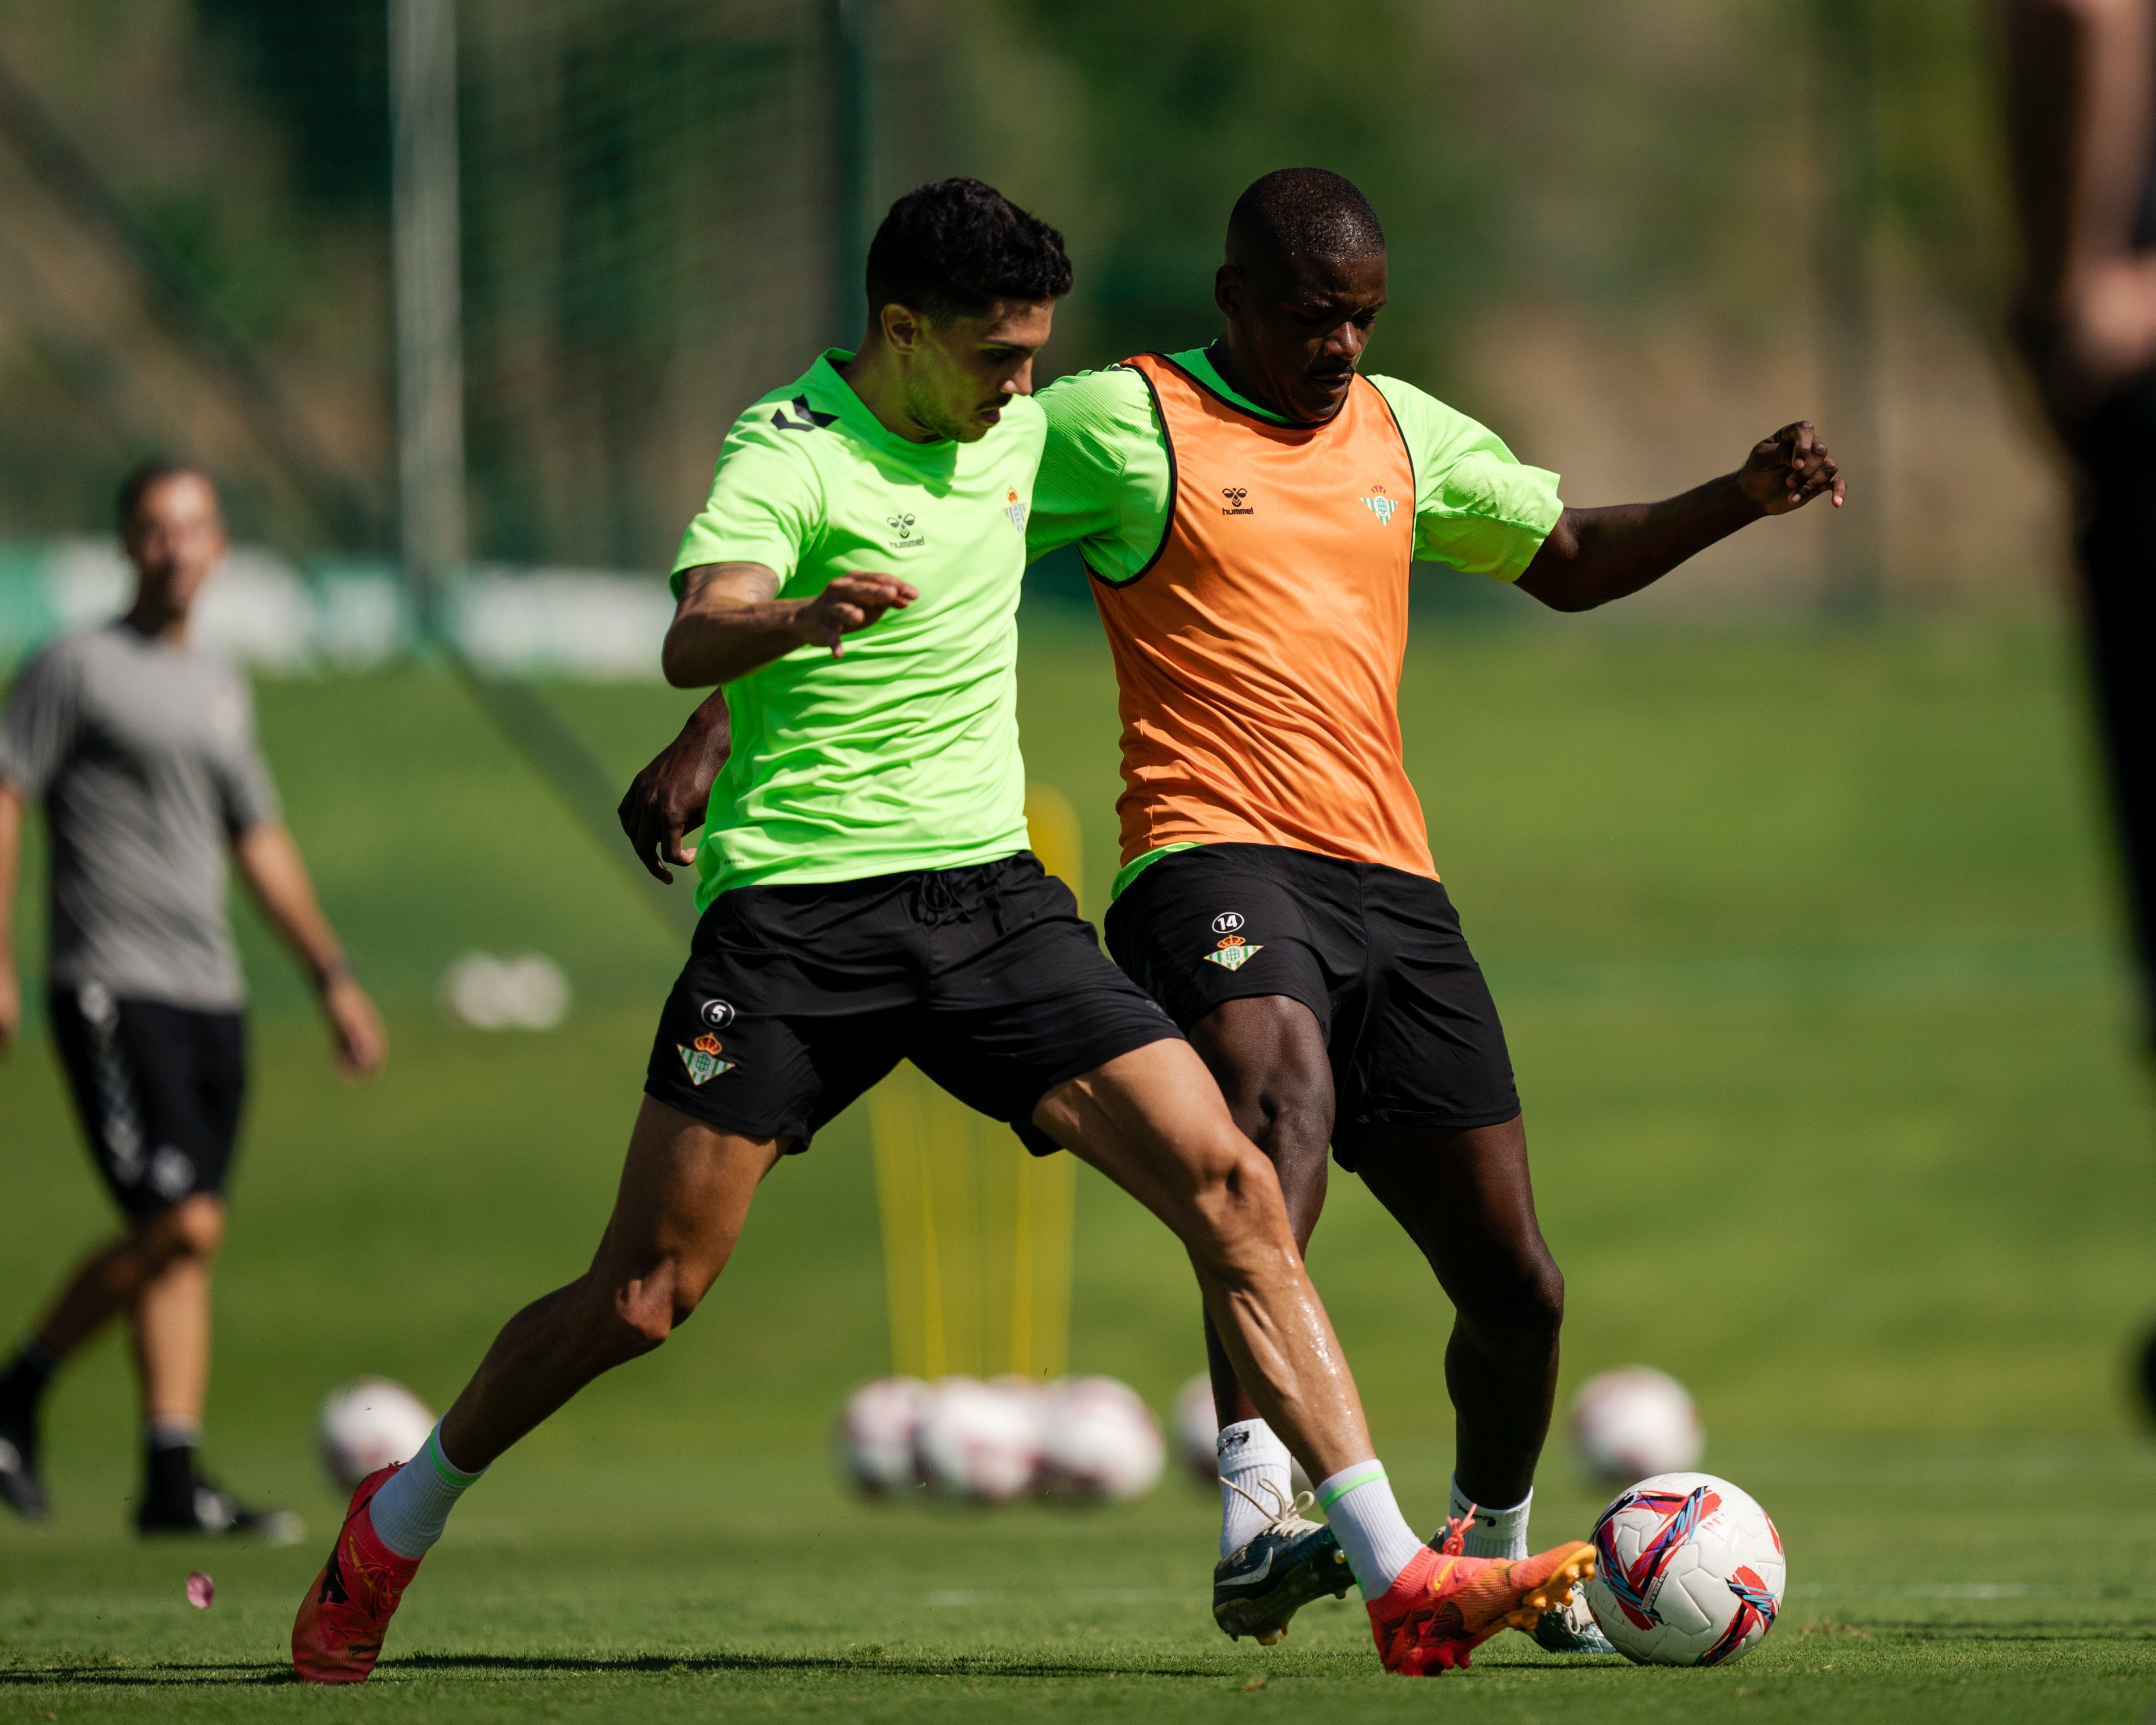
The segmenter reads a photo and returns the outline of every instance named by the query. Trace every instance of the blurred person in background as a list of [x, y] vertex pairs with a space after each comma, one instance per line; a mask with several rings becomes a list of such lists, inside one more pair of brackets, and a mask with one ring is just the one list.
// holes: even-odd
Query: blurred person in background
[[2132, 937], [2143, 989], [2145, 1032], [2156, 1034], [2151, 990], [2156, 990], [2156, 0], [2007, 0], [2007, 113], [2023, 266], [2013, 330], [2052, 423], [2073, 459], [2080, 483], [2079, 564], [2090, 672], [2121, 850]]
[[206, 1477], [197, 1460], [210, 1359], [210, 1280], [225, 1226], [224, 1186], [242, 1111], [245, 1080], [243, 983], [225, 911], [227, 846], [269, 922], [315, 978], [341, 1068], [355, 1077], [374, 1072], [387, 1055], [383, 1028], [321, 911], [255, 742], [249, 687], [234, 669], [191, 643], [190, 612], [228, 547], [214, 486], [197, 468], [159, 461], [135, 470], [119, 494], [120, 530], [137, 583], [126, 616], [54, 642], [22, 670], [0, 721], [0, 1053], [19, 1037], [23, 1014], [11, 921], [26, 809], [42, 798], [50, 847], [48, 1009], [52, 1038], [99, 1170], [127, 1226], [74, 1272], [0, 1376], [0, 1497], [24, 1517], [43, 1517], [49, 1506], [38, 1467], [39, 1403], [65, 1358], [123, 1311], [132, 1327], [146, 1425], [146, 1477], [136, 1519], [142, 1532], [248, 1533], [278, 1541], [299, 1537], [295, 1516], [247, 1507]]
[[[2079, 588], [2091, 682], [2120, 850], [2129, 927], [2141, 987], [2143, 1034], [2156, 1046], [2156, 0], [2006, 0], [2006, 111], [2023, 267], [2013, 331], [2077, 475]], [[2143, 1399], [2156, 1414], [2156, 1334], [2143, 1345], [2139, 1373]]]

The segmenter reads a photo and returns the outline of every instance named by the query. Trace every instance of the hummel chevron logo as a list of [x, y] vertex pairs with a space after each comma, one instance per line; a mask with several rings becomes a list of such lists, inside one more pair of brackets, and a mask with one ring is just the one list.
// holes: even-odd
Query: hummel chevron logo
[[839, 416], [835, 413], [820, 412], [813, 408], [804, 393], [795, 397], [790, 404], [802, 418], [798, 420], [788, 419], [784, 406], [774, 410], [771, 422], [778, 429], [808, 431], [826, 427], [834, 423]]

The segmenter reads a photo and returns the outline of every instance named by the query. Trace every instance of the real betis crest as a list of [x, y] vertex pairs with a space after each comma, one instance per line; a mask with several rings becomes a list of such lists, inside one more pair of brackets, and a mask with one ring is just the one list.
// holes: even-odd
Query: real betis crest
[[714, 1078], [734, 1069], [737, 1064], [721, 1058], [723, 1046], [716, 1037], [707, 1033], [698, 1037], [692, 1046], [676, 1045], [692, 1085], [700, 1087]]
[[1007, 504], [1002, 511], [1015, 528], [1024, 531], [1028, 510], [1014, 487], [1007, 487]]
[[1236, 971], [1263, 949], [1262, 946], [1248, 944], [1240, 935], [1230, 935], [1220, 940], [1215, 950], [1204, 955], [1204, 960], [1218, 964], [1231, 972]]
[[1382, 526], [1389, 526], [1398, 506], [1394, 500], [1382, 496], [1365, 496], [1362, 500], [1377, 518]]

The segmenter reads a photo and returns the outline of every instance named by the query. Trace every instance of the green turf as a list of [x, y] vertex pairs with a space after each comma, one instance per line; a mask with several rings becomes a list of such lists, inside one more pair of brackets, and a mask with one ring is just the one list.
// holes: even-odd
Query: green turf
[[[1435, 1690], [1377, 1676], [1356, 1605], [1315, 1607], [1272, 1653], [1221, 1640], [1202, 1611], [1212, 1508], [1174, 1481], [1143, 1506], [1095, 1513], [857, 1507], [830, 1480], [823, 1447], [837, 1396], [883, 1363], [883, 1312], [865, 1127], [851, 1116], [769, 1182], [737, 1262], [706, 1311], [662, 1353], [597, 1386], [509, 1457], [458, 1512], [367, 1692], [324, 1697], [278, 1681], [283, 1633], [320, 1551], [136, 1546], [123, 1531], [134, 1464], [125, 1353], [115, 1338], [74, 1368], [51, 1404], [53, 1522], [0, 1525], [0, 1717], [256, 1717], [360, 1710], [422, 1718], [1102, 1716], [1236, 1718], [1353, 1708], [1375, 1717], [2143, 1721], [2156, 1699], [2156, 1455], [2129, 1418], [2122, 1363], [2156, 1300], [2151, 1120], [2121, 977], [2069, 656], [2046, 634], [1970, 629], [1871, 639], [1643, 635], [1592, 625], [1435, 643], [1410, 655], [1405, 721], [1440, 860], [1504, 1005], [1527, 1104], [1545, 1224], [1570, 1280], [1566, 1377], [1645, 1358], [1691, 1384], [1712, 1432], [1707, 1464], [1755, 1491], [1783, 1527], [1794, 1583], [1780, 1626], [1753, 1659], [1711, 1673], [1554, 1666], [1512, 1635]], [[213, 1460], [243, 1487], [331, 1517], [308, 1446], [313, 1402], [340, 1375], [382, 1370], [444, 1400], [508, 1309], [578, 1269], [603, 1216], [675, 940], [443, 679], [415, 674], [263, 687], [264, 730], [326, 896], [393, 1014], [393, 1067], [368, 1091], [333, 1083], [299, 996], [252, 932], [259, 1086], [220, 1296]], [[1449, 1459], [1440, 1303], [1420, 1265], [1355, 1181], [1342, 1178], [1312, 1253], [1411, 1516], [1436, 1516]], [[1188, 1275], [1158, 1228], [1091, 1177], [1082, 1183], [1073, 1363], [1125, 1377], [1160, 1404], [1198, 1363]], [[0, 1330], [105, 1225], [42, 1047], [1, 1068]], [[1113, 862], [1112, 695], [1091, 636], [1034, 629], [1024, 683], [1030, 764], [1086, 814], [1095, 911]], [[570, 969], [580, 1005], [561, 1031], [489, 1038], [434, 1015], [433, 978], [465, 947], [551, 952]], [[564, 690], [557, 698], [612, 761], [635, 765], [685, 704], [662, 691]], [[1554, 1450], [1538, 1489], [1538, 1534], [1577, 1533], [1595, 1499]], [[181, 1595], [193, 1566], [220, 1583], [207, 1615]]]

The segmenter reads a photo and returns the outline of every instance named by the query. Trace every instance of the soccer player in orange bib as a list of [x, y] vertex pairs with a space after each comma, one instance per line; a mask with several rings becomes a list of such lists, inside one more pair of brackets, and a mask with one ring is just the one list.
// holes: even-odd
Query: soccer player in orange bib
[[[1276, 1163], [1299, 1243], [1306, 1245], [1325, 1197], [1328, 1154], [1362, 1178], [1422, 1249], [1457, 1313], [1445, 1363], [1458, 1428], [1451, 1506], [1435, 1552], [1347, 1551], [1380, 1641], [1428, 1590], [1455, 1584], [1444, 1558], [1525, 1559], [1532, 1482], [1553, 1404], [1563, 1282], [1536, 1220], [1522, 1113], [1498, 1014], [1431, 858], [1421, 808], [1404, 769], [1395, 696], [1407, 638], [1410, 563], [1427, 560], [1510, 582], [1557, 610], [1582, 611], [1637, 591], [1739, 527], [1844, 490], [1835, 465], [1808, 422], [1789, 425], [1755, 445], [1738, 470], [1664, 502], [1586, 510], [1560, 502], [1556, 475], [1519, 463], [1490, 431], [1405, 382], [1358, 371], [1388, 288], [1384, 236], [1368, 202], [1337, 174], [1294, 168], [1256, 181], [1234, 207], [1214, 295], [1225, 328], [1211, 347], [1064, 377], [1039, 393], [1050, 430], [1028, 533], [1031, 555], [1077, 542], [1115, 655], [1122, 720], [1122, 865], [1105, 927], [1112, 955], [1183, 1027], [1223, 1087], [1237, 1123]], [[1223, 1629], [1274, 1641], [1299, 1605], [1337, 1585], [1335, 1533], [1302, 1517], [1290, 1495], [1288, 1453], [1253, 1409], [1209, 1324], [1225, 1511], [1214, 1608]], [[1523, 1622], [1553, 1651], [1609, 1651], [1581, 1602]], [[1317, 1507], [1332, 1512], [1353, 1480], [1320, 1482]]]

